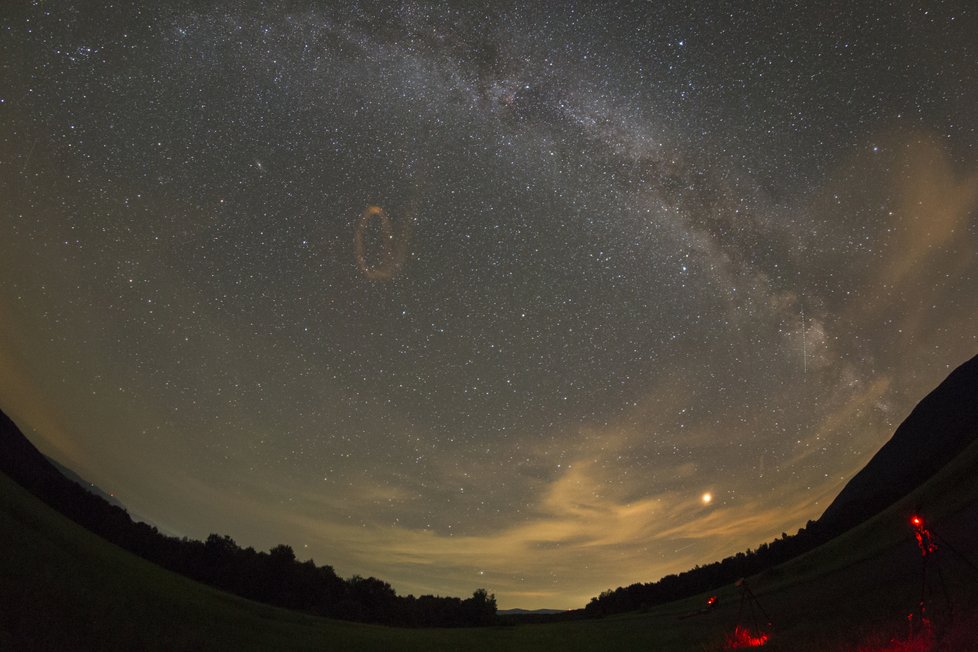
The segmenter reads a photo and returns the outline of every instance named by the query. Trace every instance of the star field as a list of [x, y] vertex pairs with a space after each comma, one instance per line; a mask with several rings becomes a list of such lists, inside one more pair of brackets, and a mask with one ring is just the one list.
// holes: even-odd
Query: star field
[[0, 403], [41, 448], [168, 533], [199, 538], [215, 531], [262, 550], [283, 542], [343, 575], [380, 576], [401, 593], [467, 595], [485, 585], [505, 608], [575, 608], [608, 587], [653, 579], [751, 547], [814, 520], [924, 394], [978, 349], [978, 15], [970, 3], [884, 3], [876, 7], [704, 8], [665, 3], [547, 6], [453, 3], [278, 4], [243, 1], [223, 8], [174, 3], [96, 8], [77, 3], [15, 3], [0, 10]]

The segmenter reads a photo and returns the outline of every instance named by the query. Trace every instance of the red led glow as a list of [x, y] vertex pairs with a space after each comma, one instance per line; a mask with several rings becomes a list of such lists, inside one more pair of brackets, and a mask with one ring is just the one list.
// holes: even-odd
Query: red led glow
[[920, 516], [915, 514], [911, 517], [910, 522], [914, 529], [914, 536], [921, 553], [924, 557], [937, 551], [938, 547], [933, 540], [933, 536], [929, 530], [924, 527], [924, 521]]
[[707, 603], [708, 606], [711, 606], [715, 604], [717, 600], [717, 595], [716, 597], [715, 595], [708, 598]]
[[765, 646], [769, 639], [769, 635], [763, 632], [759, 632], [755, 635], [749, 630], [738, 625], [731, 634], [727, 635], [725, 649], [736, 649]]

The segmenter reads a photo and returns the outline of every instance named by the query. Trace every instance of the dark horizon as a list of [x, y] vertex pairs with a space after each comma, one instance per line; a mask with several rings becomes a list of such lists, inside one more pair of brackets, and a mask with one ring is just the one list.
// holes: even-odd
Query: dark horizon
[[203, 540], [214, 531], [262, 551], [287, 541], [299, 557], [390, 582], [399, 594], [469, 595], [476, 586], [494, 592], [501, 608], [574, 608], [608, 588], [677, 572], [756, 546], [817, 518], [924, 395], [978, 348], [978, 12], [971, 3], [738, 11], [631, 2], [548, 10], [503, 3], [481, 11], [463, 4], [359, 3], [356, 10], [246, 1], [231, 8], [142, 3], [122, 8], [7, 3], [0, 12], [0, 352], [0, 406], [27, 429], [40, 449], [168, 532]]

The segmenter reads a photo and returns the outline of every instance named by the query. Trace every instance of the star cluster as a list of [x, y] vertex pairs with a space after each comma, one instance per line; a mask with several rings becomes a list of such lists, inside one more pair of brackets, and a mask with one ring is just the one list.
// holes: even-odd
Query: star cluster
[[241, 3], [221, 8], [183, 2], [96, 8], [79, 3], [15, 3], [0, 10], [0, 400], [42, 448], [169, 533], [202, 538], [214, 530], [261, 549], [283, 542], [344, 574], [377, 575], [403, 593], [465, 594], [486, 585], [505, 607], [575, 607], [609, 586], [646, 581], [756, 545], [816, 517], [925, 393], [978, 348], [978, 16], [969, 2], [717, 9], [673, 3], [570, 4], [561, 8], [500, 3], [479, 10], [467, 3]]

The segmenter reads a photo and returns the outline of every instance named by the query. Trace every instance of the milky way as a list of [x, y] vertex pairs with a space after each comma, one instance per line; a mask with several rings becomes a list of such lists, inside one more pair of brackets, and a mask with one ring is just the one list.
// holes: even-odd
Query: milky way
[[656, 2], [472, 9], [470, 3], [317, 5], [244, 2], [218, 9], [180, 2], [106, 9], [79, 3], [5, 3], [0, 21], [0, 404], [44, 451], [118, 497], [131, 511], [171, 534], [201, 538], [214, 531], [261, 550], [282, 542], [346, 575], [376, 575], [402, 593], [467, 595], [486, 586], [504, 607], [575, 607], [606, 588], [656, 578], [751, 547], [816, 518], [849, 477], [871, 457], [920, 398], [978, 347], [978, 13], [971, 3], [890, 3], [721, 11]]

